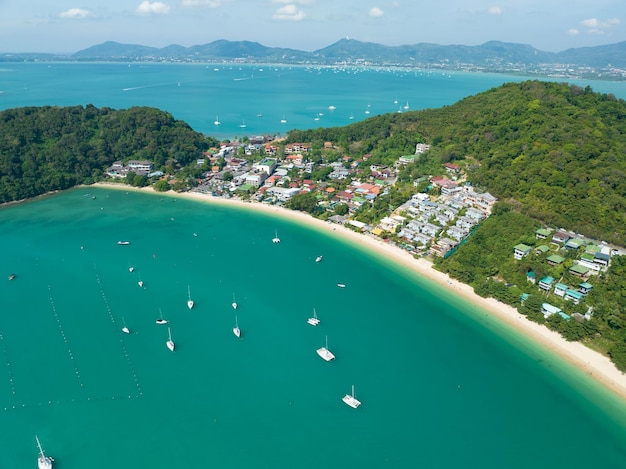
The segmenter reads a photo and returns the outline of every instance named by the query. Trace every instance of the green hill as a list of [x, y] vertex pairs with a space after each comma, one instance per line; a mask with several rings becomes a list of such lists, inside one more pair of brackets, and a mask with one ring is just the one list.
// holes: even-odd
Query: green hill
[[173, 161], [185, 165], [195, 160], [209, 144], [202, 134], [194, 131], [184, 122], [175, 120], [170, 114], [153, 108], [136, 107], [125, 110], [115, 110], [88, 105], [69, 107], [31, 107], [6, 110], [0, 113], [0, 203], [29, 198], [51, 191], [66, 189], [98, 178], [114, 160], [147, 159], [155, 162], [157, 168]]

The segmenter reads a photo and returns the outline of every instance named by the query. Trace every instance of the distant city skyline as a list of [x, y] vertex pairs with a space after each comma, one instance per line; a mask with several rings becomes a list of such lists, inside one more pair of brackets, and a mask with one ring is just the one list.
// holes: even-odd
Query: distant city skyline
[[623, 22], [624, 7], [623, 0], [597, 0], [593, 2], [578, 0], [507, 0], [495, 1], [373, 0], [366, 2], [359, 0], [110, 0], [58, 0], [54, 2], [47, 0], [0, 0], [0, 52], [28, 52], [71, 53], [108, 41], [157, 47], [176, 44], [188, 47], [212, 42], [219, 39], [258, 42], [266, 46], [313, 51], [327, 46], [344, 37], [391, 46], [422, 43], [476, 45], [492, 40], [530, 45], [542, 51], [557, 52], [571, 48], [603, 45], [626, 41], [626, 26]]

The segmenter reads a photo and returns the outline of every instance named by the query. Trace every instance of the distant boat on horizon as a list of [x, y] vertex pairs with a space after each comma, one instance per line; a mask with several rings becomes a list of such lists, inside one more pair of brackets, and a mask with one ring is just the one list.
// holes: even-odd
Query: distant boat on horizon
[[216, 116], [216, 120], [214, 121], [214, 125], [218, 126], [221, 125], [221, 121], [220, 123], [219, 118], [220, 117]]
[[283, 116], [283, 117], [280, 121], [281, 124], [283, 124], [287, 123], [287, 121], [284, 115]]
[[248, 126], [245, 124], [245, 120], [238, 126], [241, 128], [245, 128]]

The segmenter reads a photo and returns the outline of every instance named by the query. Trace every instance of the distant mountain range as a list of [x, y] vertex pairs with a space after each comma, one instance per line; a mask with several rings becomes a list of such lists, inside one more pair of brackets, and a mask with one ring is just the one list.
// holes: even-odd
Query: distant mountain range
[[487, 71], [529, 72], [544, 74], [551, 72], [572, 73], [572, 67], [577, 75], [588, 69], [594, 74], [611, 72], [626, 77], [626, 41], [609, 45], [568, 49], [557, 53], [541, 51], [529, 45], [492, 41], [476, 46], [454, 45], [442, 45], [423, 43], [413, 45], [389, 46], [350, 39], [342, 39], [329, 46], [312, 52], [291, 49], [266, 47], [256, 42], [218, 40], [207, 44], [188, 47], [174, 45], [158, 48], [140, 45], [125, 44], [109, 41], [66, 56], [47, 54], [0, 54], [0, 60], [62, 60], [83, 61], [96, 60], [121, 61], [229, 62], [302, 64], [323, 65], [339, 64], [358, 65], [408, 66], [449, 69], [481, 69]]

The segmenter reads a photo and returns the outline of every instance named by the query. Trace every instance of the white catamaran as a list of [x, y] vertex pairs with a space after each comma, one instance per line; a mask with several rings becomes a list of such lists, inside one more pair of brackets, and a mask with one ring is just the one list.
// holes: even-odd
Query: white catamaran
[[352, 393], [350, 394], [346, 394], [342, 399], [344, 403], [355, 409], [361, 405], [361, 402], [355, 398], [354, 391], [354, 385], [352, 385]]
[[335, 355], [328, 349], [328, 340], [326, 335], [326, 346], [320, 348], [316, 351], [319, 356], [326, 361], [330, 361], [334, 359], [335, 359]]
[[313, 317], [311, 317], [307, 319], [307, 323], [313, 326], [317, 326], [320, 322], [320, 321], [317, 316], [315, 308], [313, 310]]

